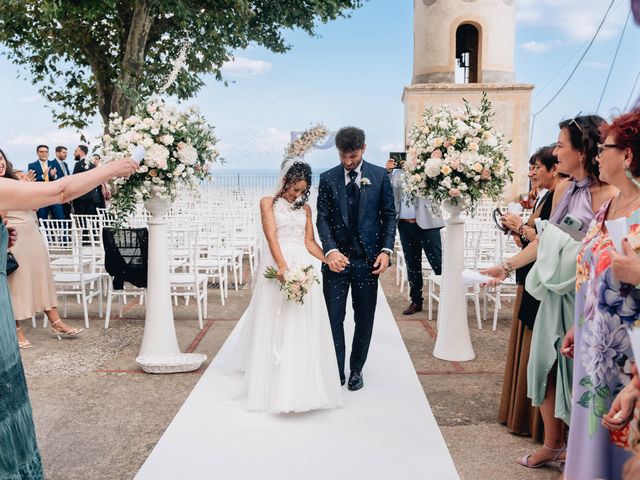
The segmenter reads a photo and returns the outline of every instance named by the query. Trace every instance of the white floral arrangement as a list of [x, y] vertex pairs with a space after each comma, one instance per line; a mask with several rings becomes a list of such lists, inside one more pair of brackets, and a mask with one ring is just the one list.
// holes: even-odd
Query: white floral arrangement
[[144, 147], [145, 154], [138, 171], [128, 179], [117, 179], [113, 181], [114, 190], [111, 202], [111, 208], [121, 223], [135, 210], [137, 204], [147, 200], [154, 195], [173, 200], [183, 189], [197, 190], [201, 182], [209, 177], [211, 165], [219, 160], [219, 153], [215, 146], [217, 141], [212, 128], [195, 106], [182, 110], [166, 105], [161, 99], [154, 99], [135, 115], [123, 119], [117, 114], [111, 115], [107, 133], [102, 138], [102, 153], [105, 163], [124, 156], [129, 156], [140, 146]]
[[[315, 274], [315, 268], [311, 265], [304, 267], [299, 266], [289, 270], [284, 275], [284, 283], [280, 284], [280, 289], [285, 293], [287, 300], [299, 303], [304, 305], [304, 298], [311, 288], [314, 282], [319, 283], [319, 279]], [[277, 270], [273, 267], [267, 267], [264, 273], [264, 277], [271, 279], [277, 279]]]
[[329, 130], [321, 123], [301, 133], [302, 135], [290, 143], [285, 150], [285, 157], [294, 158], [303, 158], [305, 154], [309, 151], [329, 134]]
[[411, 198], [420, 197], [432, 199], [434, 207], [447, 200], [456, 205], [464, 205], [468, 210], [472, 210], [480, 199], [487, 197], [497, 201], [501, 195], [506, 185], [513, 177], [513, 170], [506, 155], [510, 142], [505, 141], [503, 133], [495, 131], [492, 124], [493, 110], [485, 91], [479, 109], [475, 109], [464, 99], [464, 108], [454, 111], [447, 105], [442, 106], [434, 112], [432, 108], [426, 108], [421, 122], [413, 126], [410, 137], [410, 144], [404, 166], [403, 189]]

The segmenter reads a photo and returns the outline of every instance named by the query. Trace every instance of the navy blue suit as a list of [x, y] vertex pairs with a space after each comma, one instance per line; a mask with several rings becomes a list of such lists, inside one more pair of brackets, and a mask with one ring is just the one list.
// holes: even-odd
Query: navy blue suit
[[[43, 207], [37, 210], [37, 218], [48, 219], [50, 213], [52, 219], [64, 219], [65, 215], [63, 205], [59, 204], [54, 204], [49, 206]], [[48, 160], [47, 163], [49, 171], [49, 181], [54, 181], [65, 176], [65, 172], [57, 160], [58, 159]], [[28, 170], [33, 170], [35, 173], [35, 181], [40, 182], [44, 181], [44, 173], [39, 160], [28, 164]], [[53, 170], [53, 169], [55, 169], [55, 174]]]
[[340, 165], [322, 174], [320, 180], [317, 207], [317, 227], [324, 253], [337, 249], [349, 258], [349, 265], [340, 273], [333, 272], [323, 264], [323, 288], [334, 340], [340, 377], [344, 379], [345, 354], [344, 321], [348, 293], [351, 288], [355, 327], [350, 362], [350, 371], [361, 371], [366, 360], [373, 329], [378, 287], [378, 275], [371, 274], [376, 259], [383, 249], [393, 250], [396, 230], [396, 217], [392, 187], [385, 169], [363, 161], [360, 179], [367, 179], [366, 185], [361, 182], [357, 195], [357, 204], [351, 209], [348, 198], [344, 167]]

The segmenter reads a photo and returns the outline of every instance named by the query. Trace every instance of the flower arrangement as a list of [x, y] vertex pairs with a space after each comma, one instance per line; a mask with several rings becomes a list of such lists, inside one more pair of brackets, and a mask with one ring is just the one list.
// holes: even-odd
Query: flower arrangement
[[[304, 305], [304, 297], [309, 291], [314, 282], [320, 283], [315, 273], [314, 266], [310, 265], [305, 267], [298, 267], [288, 270], [284, 275], [284, 283], [280, 284], [280, 289], [286, 293], [287, 300], [294, 301]], [[273, 267], [267, 267], [264, 273], [265, 278], [273, 279], [277, 279], [277, 270]]]
[[418, 197], [431, 198], [435, 206], [447, 200], [456, 205], [463, 204], [469, 209], [473, 209], [478, 201], [484, 196], [497, 200], [513, 176], [513, 172], [506, 154], [509, 144], [502, 133], [494, 131], [492, 120], [494, 113], [485, 91], [479, 109], [472, 108], [468, 101], [464, 99], [464, 109], [454, 111], [446, 105], [442, 106], [435, 111], [431, 108], [426, 108], [422, 120], [411, 129], [410, 144], [407, 154], [408, 158], [404, 165], [403, 190], [412, 198]]
[[301, 158], [317, 144], [329, 134], [328, 129], [321, 123], [301, 133], [302, 135], [290, 143], [285, 150], [285, 157], [296, 158]]
[[145, 156], [138, 171], [128, 179], [117, 179], [113, 181], [114, 191], [111, 201], [111, 207], [118, 220], [122, 223], [136, 207], [138, 203], [147, 200], [153, 195], [173, 199], [183, 189], [197, 190], [201, 181], [209, 177], [210, 166], [219, 159], [219, 153], [215, 146], [217, 142], [212, 129], [195, 106], [182, 111], [167, 105], [161, 99], [154, 99], [135, 115], [123, 119], [117, 114], [112, 114], [107, 132], [102, 138], [102, 153], [105, 162], [130, 154], [141, 145], [145, 150]]

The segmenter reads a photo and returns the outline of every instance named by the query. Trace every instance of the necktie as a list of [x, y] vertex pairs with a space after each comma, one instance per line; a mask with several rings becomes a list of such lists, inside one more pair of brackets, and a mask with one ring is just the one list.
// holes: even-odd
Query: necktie
[[47, 182], [49, 181], [48, 162], [41, 162], [41, 166], [43, 173], [43, 179], [46, 183]]
[[360, 191], [356, 181], [358, 173], [355, 170], [348, 173], [350, 180], [346, 187], [346, 191], [348, 211], [349, 227], [351, 232], [355, 233], [357, 230], [359, 195]]

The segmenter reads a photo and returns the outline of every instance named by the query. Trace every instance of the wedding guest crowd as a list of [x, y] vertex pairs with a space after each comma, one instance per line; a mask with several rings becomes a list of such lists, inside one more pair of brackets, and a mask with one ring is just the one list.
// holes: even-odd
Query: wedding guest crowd
[[[561, 122], [556, 147], [539, 150], [532, 159], [537, 166], [531, 182], [549, 190], [531, 217], [547, 219], [539, 232], [531, 219], [523, 224], [516, 215], [505, 215], [502, 221], [524, 247], [520, 253], [483, 271], [499, 283], [517, 269], [519, 289], [516, 300], [499, 417], [511, 433], [543, 438], [542, 447], [518, 460], [522, 466], [532, 468], [565, 463], [562, 476], [565, 480], [640, 478], [640, 456], [632, 457], [634, 451], [640, 452], [640, 381], [629, 381], [634, 357], [627, 328], [640, 320], [640, 109], [616, 117], [609, 123], [594, 115], [581, 116]], [[627, 234], [620, 243], [610, 231], [618, 223]], [[535, 407], [539, 408], [542, 424], [540, 428]]]

